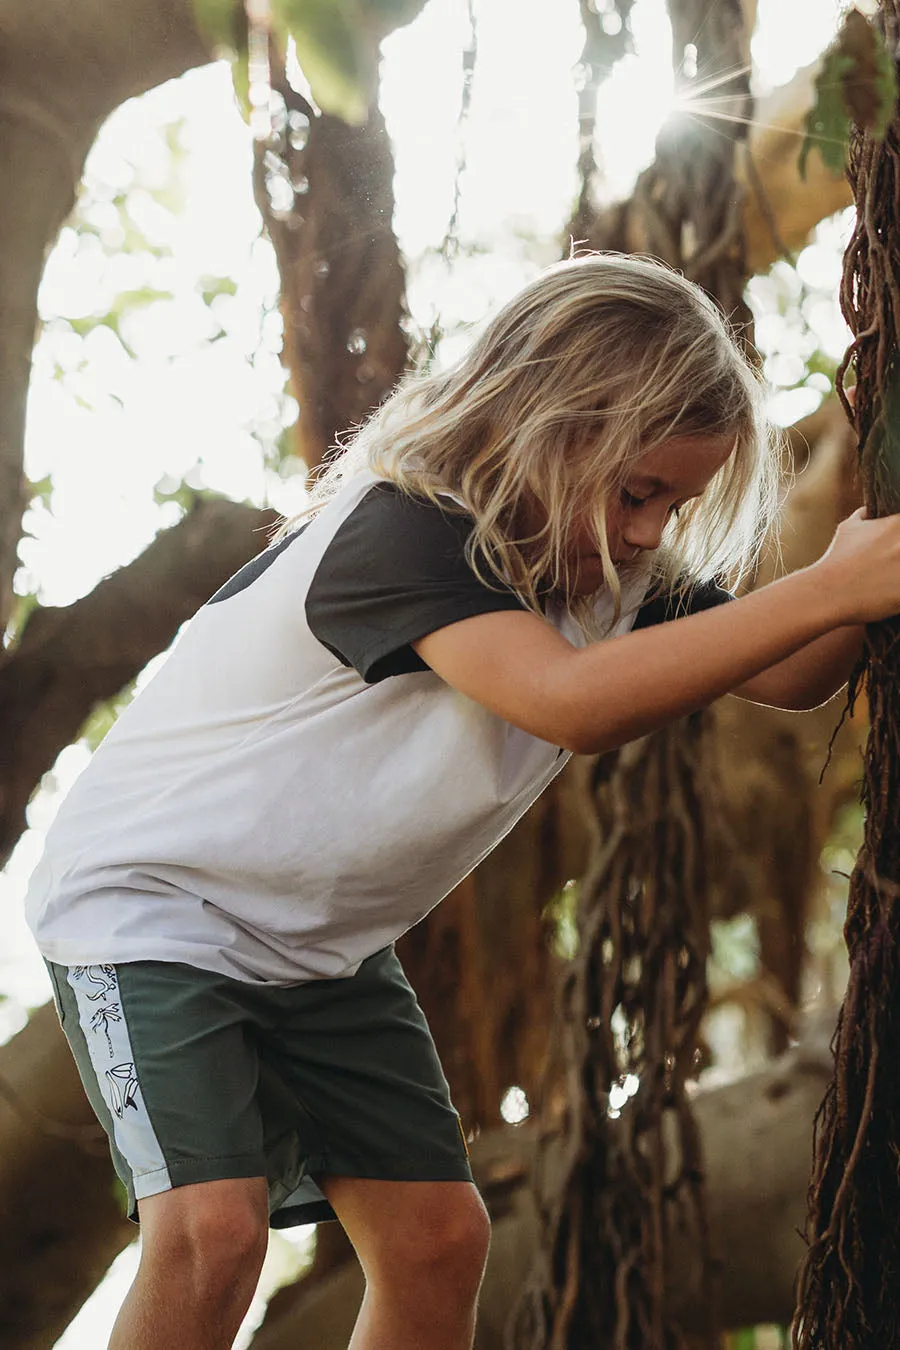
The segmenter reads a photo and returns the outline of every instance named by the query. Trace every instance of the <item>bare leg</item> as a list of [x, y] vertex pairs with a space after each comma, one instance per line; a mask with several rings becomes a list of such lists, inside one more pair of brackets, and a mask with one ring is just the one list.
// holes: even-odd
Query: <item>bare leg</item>
[[265, 1179], [257, 1178], [215, 1181], [180, 1187], [139, 1202], [142, 1237], [142, 1252], [138, 1273], [117, 1318], [109, 1344], [110, 1350], [229, 1350], [253, 1296], [266, 1250], [268, 1217]]
[[465, 1182], [396, 1182], [330, 1177], [318, 1181], [355, 1246], [366, 1276], [366, 1294], [348, 1350], [471, 1350], [474, 1336], [476, 1305], [489, 1243], [489, 1219], [475, 1187]]

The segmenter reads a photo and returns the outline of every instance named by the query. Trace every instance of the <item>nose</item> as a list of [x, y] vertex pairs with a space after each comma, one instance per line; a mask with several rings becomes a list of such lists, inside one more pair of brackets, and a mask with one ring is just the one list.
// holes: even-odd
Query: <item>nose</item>
[[659, 548], [667, 518], [664, 513], [644, 509], [631, 515], [623, 535], [624, 541], [628, 546], [645, 551], [651, 551]]

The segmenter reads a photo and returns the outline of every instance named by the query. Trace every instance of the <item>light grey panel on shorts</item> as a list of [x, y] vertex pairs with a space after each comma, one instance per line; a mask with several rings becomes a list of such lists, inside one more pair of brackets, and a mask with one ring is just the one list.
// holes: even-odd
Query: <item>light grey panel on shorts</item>
[[68, 967], [67, 981], [75, 996], [80, 1024], [99, 1086], [112, 1118], [116, 1146], [132, 1170], [136, 1197], [140, 1199], [169, 1189], [171, 1183], [166, 1162], [144, 1102], [136, 1072], [127, 1024], [119, 994], [117, 974], [114, 965], [98, 964]]

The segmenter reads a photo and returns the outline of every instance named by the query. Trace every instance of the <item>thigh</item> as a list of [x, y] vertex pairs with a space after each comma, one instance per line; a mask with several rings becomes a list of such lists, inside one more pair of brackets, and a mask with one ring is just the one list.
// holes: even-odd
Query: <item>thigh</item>
[[281, 1069], [315, 1119], [322, 1147], [311, 1172], [401, 1182], [471, 1182], [465, 1137], [425, 1019], [392, 948], [373, 956], [350, 979], [325, 981], [299, 989], [288, 1026], [280, 1027], [276, 1052]]

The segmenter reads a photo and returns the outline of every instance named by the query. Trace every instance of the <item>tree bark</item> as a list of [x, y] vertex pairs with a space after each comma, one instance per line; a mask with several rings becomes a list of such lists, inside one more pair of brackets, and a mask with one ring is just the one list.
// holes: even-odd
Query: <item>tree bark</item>
[[[831, 1070], [828, 1043], [834, 1015], [826, 1011], [819, 1016], [810, 1038], [762, 1072], [727, 1085], [698, 1092], [693, 1104], [702, 1138], [706, 1163], [712, 1247], [717, 1259], [716, 1283], [726, 1328], [766, 1323], [787, 1323], [793, 1308], [793, 1276], [804, 1247], [797, 1231], [804, 1214], [813, 1114]], [[493, 1129], [476, 1142], [472, 1150], [473, 1169], [493, 1219], [492, 1246], [481, 1301], [475, 1350], [504, 1350], [504, 1325], [538, 1255], [538, 1225], [529, 1179], [538, 1144], [534, 1128], [525, 1126]], [[349, 1249], [344, 1262], [276, 1293], [251, 1350], [293, 1350], [298, 1344], [314, 1341], [317, 1350], [345, 1350], [363, 1291], [362, 1273]], [[667, 1306], [688, 1331], [702, 1324], [699, 1272], [694, 1260], [695, 1236], [670, 1206], [668, 1217], [674, 1261], [667, 1275]], [[558, 1154], [551, 1148], [546, 1166], [559, 1167]]]
[[401, 323], [405, 310], [405, 275], [393, 228], [393, 153], [381, 113], [374, 108], [364, 126], [349, 126], [333, 116], [318, 115], [284, 83], [282, 89], [289, 115], [308, 119], [308, 139], [295, 150], [288, 134], [278, 138], [280, 160], [296, 189], [291, 210], [274, 210], [266, 185], [272, 148], [256, 154], [256, 199], [275, 249], [282, 283], [281, 304], [285, 321], [285, 352], [300, 413], [293, 433], [295, 452], [312, 470], [333, 450], [341, 435], [364, 420], [394, 387], [407, 361], [407, 345]]

